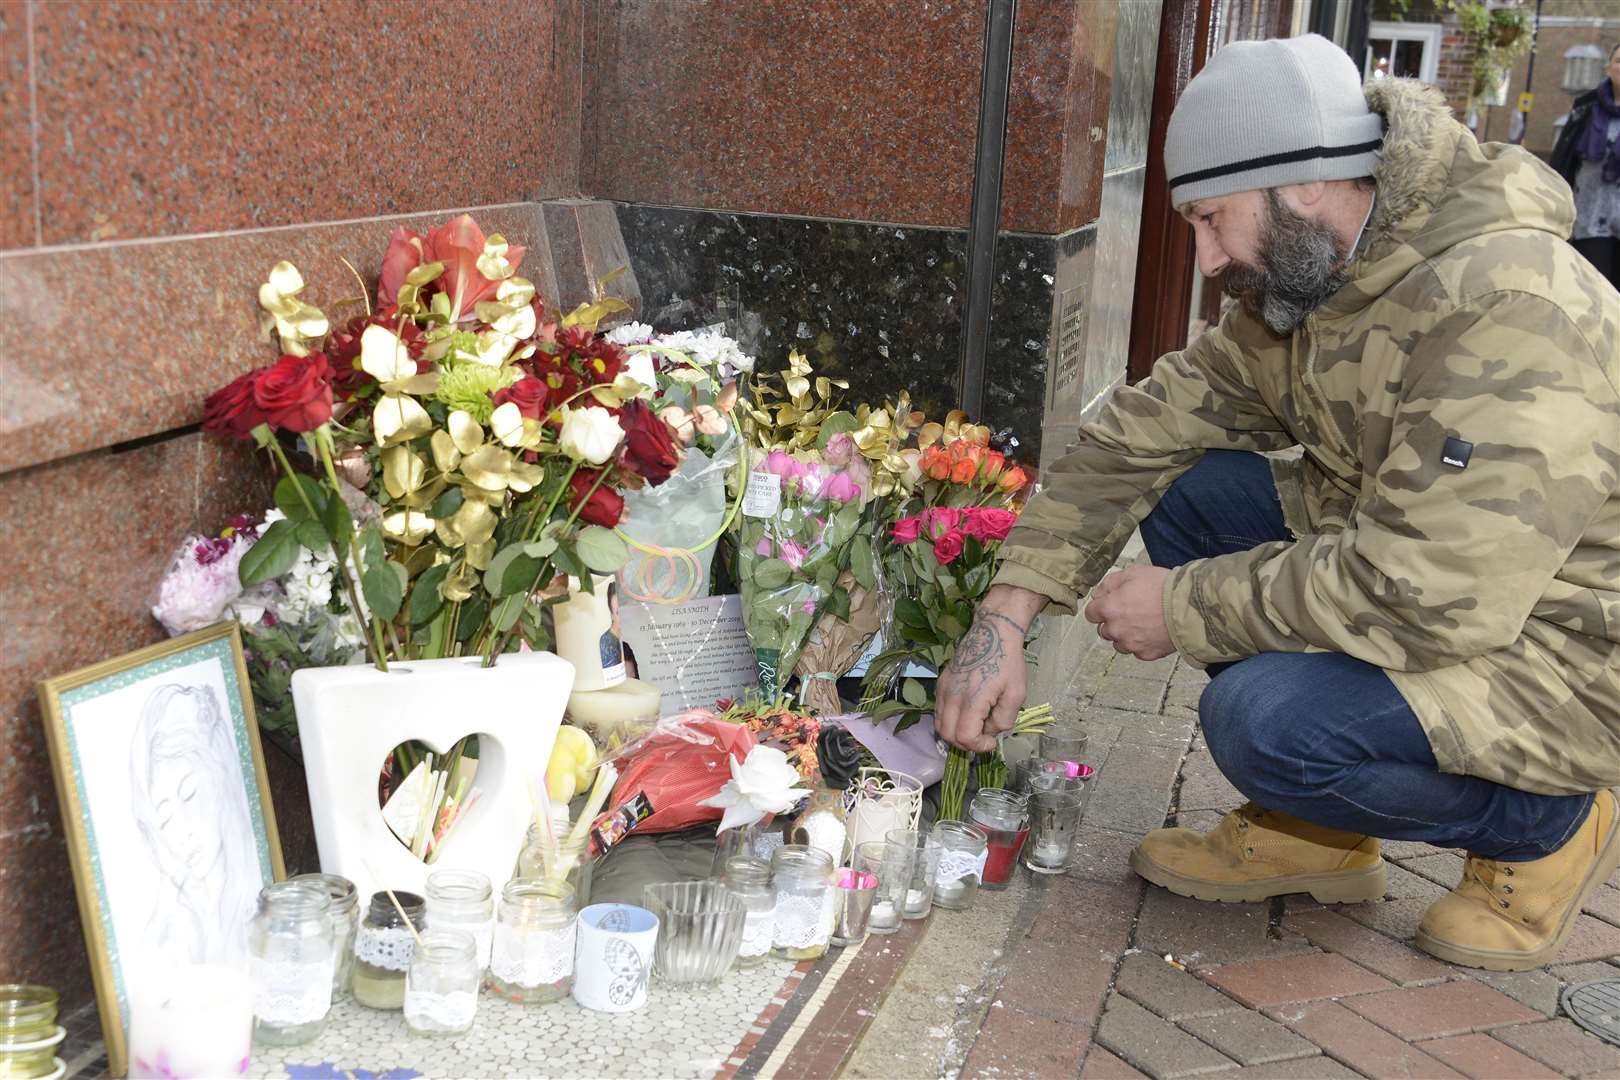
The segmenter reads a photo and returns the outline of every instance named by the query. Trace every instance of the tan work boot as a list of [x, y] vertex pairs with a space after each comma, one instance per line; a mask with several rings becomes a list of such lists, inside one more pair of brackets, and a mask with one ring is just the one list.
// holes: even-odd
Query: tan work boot
[[1230, 813], [1209, 833], [1201, 834], [1185, 828], [1158, 829], [1148, 833], [1132, 852], [1130, 866], [1143, 878], [1182, 896], [1225, 902], [1261, 901], [1279, 895], [1308, 892], [1321, 903], [1351, 903], [1380, 898], [1385, 894], [1387, 872], [1378, 839], [1326, 828], [1250, 803]]
[[1426, 910], [1414, 941], [1418, 947], [1439, 958], [1467, 966], [1503, 971], [1531, 970], [1554, 960], [1573, 930], [1582, 906], [1620, 863], [1620, 802], [1613, 791], [1599, 791], [1584, 822], [1558, 850], [1538, 860], [1510, 862], [1468, 856], [1460, 885]]

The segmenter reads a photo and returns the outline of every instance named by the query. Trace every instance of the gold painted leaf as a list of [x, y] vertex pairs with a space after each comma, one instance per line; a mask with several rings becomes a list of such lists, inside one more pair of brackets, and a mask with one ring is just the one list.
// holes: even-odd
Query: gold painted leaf
[[448, 432], [443, 430], [434, 430], [430, 443], [435, 466], [441, 473], [451, 473], [461, 461], [461, 452]]
[[465, 549], [465, 556], [467, 564], [479, 571], [486, 570], [495, 552], [496, 545], [493, 539], [488, 539], [478, 543], [467, 545]]
[[509, 401], [495, 408], [490, 419], [490, 430], [492, 435], [507, 447], [518, 447], [524, 442], [524, 418], [516, 402]]
[[484, 430], [470, 414], [464, 410], [455, 410], [450, 413], [447, 420], [448, 433], [456, 449], [463, 455], [470, 455], [480, 448], [484, 441]]
[[382, 524], [384, 535], [393, 540], [411, 546], [419, 544], [434, 532], [434, 520], [425, 513], [414, 511], [400, 511], [383, 517]]
[[461, 464], [461, 472], [472, 484], [486, 491], [496, 492], [505, 490], [512, 465], [512, 455], [507, 451], [493, 444], [485, 444], [472, 453], [465, 456]]
[[423, 407], [411, 397], [400, 395], [387, 395], [378, 401], [372, 416], [372, 426], [379, 445], [384, 448], [399, 443], [406, 442], [429, 432], [433, 427], [431, 419]]
[[425, 479], [426, 467], [422, 459], [407, 446], [398, 445], [382, 452], [381, 457], [385, 490], [396, 499], [402, 498], [418, 489]]
[[409, 357], [407, 350], [396, 335], [385, 327], [373, 324], [367, 327], [361, 338], [361, 368], [380, 383], [387, 383], [417, 374], [417, 366]]

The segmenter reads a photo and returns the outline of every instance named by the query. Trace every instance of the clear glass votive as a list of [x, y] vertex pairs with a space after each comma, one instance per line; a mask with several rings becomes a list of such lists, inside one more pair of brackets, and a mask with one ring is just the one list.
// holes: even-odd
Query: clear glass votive
[[495, 904], [490, 879], [483, 873], [473, 870], [443, 869], [428, 875], [425, 891], [425, 916], [429, 925], [464, 931], [471, 935], [475, 944], [475, 953], [481, 971], [489, 966], [495, 920]]
[[909, 920], [925, 918], [931, 913], [934, 886], [939, 862], [940, 848], [937, 840], [925, 826], [912, 830], [900, 829], [890, 830], [885, 837], [887, 841], [905, 844], [909, 843], [917, 849], [917, 856], [902, 910], [902, 918]]
[[987, 838], [987, 856], [980, 882], [982, 889], [1003, 889], [1009, 884], [1028, 834], [1028, 797], [999, 787], [978, 790], [970, 804], [969, 819], [983, 829]]
[[412, 1032], [425, 1035], [455, 1035], [469, 1031], [475, 1018], [483, 970], [477, 955], [477, 943], [472, 934], [463, 929], [435, 927], [422, 931], [420, 946], [414, 952], [408, 972], [403, 1004], [404, 1021]]
[[987, 838], [984, 830], [975, 825], [961, 821], [947, 820], [934, 825], [933, 836], [939, 845], [940, 853], [933, 892], [933, 903], [942, 909], [965, 910], [971, 907], [987, 860]]
[[249, 926], [249, 958], [254, 987], [254, 1037], [261, 1043], [280, 1045], [295, 1045], [315, 1039], [325, 1027], [332, 1000], [333, 964], [333, 931], [328, 915], [330, 905], [326, 889], [318, 883], [285, 881], [267, 886], [259, 893], [257, 912]]
[[1077, 721], [1067, 720], [1053, 720], [1039, 734], [1036, 757], [1045, 761], [1083, 761], [1088, 739], [1084, 725]]
[[747, 911], [741, 944], [738, 951], [736, 965], [738, 969], [753, 968], [764, 960], [771, 948], [775, 922], [776, 896], [772, 886], [769, 863], [743, 854], [728, 861], [723, 879], [728, 887], [743, 900]]
[[1076, 839], [1085, 799], [1079, 791], [1058, 790], [1054, 791], [1037, 791], [1032, 797], [1030, 835], [1023, 854], [1024, 866], [1031, 871], [1040, 874], [1059, 874], [1067, 870], [1073, 861]]
[[915, 842], [893, 842], [885, 840], [863, 842], [856, 848], [854, 863], [856, 869], [876, 876], [877, 883], [868, 922], [868, 931], [879, 934], [894, 933], [900, 928], [905, 904], [918, 856]]

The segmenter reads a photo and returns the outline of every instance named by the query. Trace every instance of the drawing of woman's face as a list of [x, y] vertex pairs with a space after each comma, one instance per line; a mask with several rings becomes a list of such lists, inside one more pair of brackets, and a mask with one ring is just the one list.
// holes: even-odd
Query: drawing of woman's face
[[220, 826], [225, 809], [218, 790], [217, 766], [209, 750], [212, 720], [200, 696], [174, 697], [165, 713], [163, 725], [150, 745], [146, 789], [151, 808], [149, 817], [158, 856], [172, 878], [203, 879], [224, 861], [224, 834]]

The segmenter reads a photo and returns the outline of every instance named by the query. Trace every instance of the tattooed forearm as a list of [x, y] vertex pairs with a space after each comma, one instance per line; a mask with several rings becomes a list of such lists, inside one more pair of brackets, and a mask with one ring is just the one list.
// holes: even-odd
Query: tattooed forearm
[[986, 619], [996, 619], [1013, 628], [1019, 634], [1020, 640], [1027, 638], [1029, 631], [1028, 627], [1022, 626], [1015, 620], [1003, 614], [993, 611], [979, 610], [975, 616], [975, 621]]

